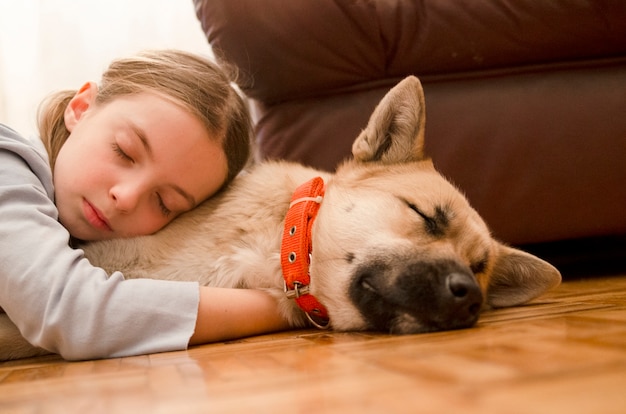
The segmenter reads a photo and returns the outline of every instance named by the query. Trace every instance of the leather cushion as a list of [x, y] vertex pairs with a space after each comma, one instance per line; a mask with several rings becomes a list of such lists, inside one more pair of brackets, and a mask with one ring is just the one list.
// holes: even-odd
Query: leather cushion
[[519, 0], [329, 0], [232, 0], [226, 1], [194, 0], [198, 17], [209, 41], [217, 55], [235, 64], [246, 78], [240, 84], [248, 96], [269, 103], [357, 88], [358, 84], [384, 78], [401, 78], [408, 74], [415, 74], [422, 78], [461, 72], [621, 55], [626, 53], [626, 3], [622, 0], [563, 0], [557, 1]]

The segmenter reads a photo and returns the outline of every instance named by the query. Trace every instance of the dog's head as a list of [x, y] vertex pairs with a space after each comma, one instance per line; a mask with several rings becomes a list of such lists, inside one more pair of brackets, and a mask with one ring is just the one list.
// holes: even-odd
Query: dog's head
[[397, 333], [412, 333], [469, 327], [476, 323], [482, 306], [504, 307], [522, 304], [540, 295], [560, 282], [561, 276], [553, 266], [534, 256], [506, 246], [493, 239], [485, 223], [460, 192], [440, 175], [423, 153], [425, 116], [423, 91], [417, 77], [408, 77], [386, 95], [372, 115], [367, 127], [353, 143], [354, 159], [345, 163], [327, 184], [326, 194], [313, 229], [313, 253], [311, 261], [311, 291], [328, 309], [333, 328], [341, 330], [372, 329]]

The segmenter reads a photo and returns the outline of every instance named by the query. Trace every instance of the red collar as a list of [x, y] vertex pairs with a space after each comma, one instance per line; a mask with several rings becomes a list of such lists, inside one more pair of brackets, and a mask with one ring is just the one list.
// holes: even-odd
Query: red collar
[[301, 309], [305, 312], [309, 320], [318, 328], [329, 328], [329, 317], [326, 309], [309, 291], [310, 277], [309, 272], [310, 256], [312, 251], [311, 230], [324, 195], [324, 182], [322, 178], [316, 177], [298, 187], [292, 197], [290, 206], [286, 216], [281, 248], [281, 263], [283, 275], [285, 282], [285, 292], [288, 298], [293, 298]]

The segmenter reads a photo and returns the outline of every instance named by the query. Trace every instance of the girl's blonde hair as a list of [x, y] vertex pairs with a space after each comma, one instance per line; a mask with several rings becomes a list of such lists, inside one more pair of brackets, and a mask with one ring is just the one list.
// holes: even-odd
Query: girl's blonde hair
[[[134, 57], [119, 59], [112, 62], [103, 74], [96, 99], [96, 103], [103, 104], [121, 96], [150, 91], [156, 92], [171, 98], [185, 107], [203, 123], [211, 136], [219, 137], [227, 159], [228, 173], [224, 185], [230, 182], [245, 166], [252, 154], [253, 133], [249, 111], [243, 100], [231, 85], [231, 80], [224, 68], [209, 60], [191, 53], [175, 50], [145, 51]], [[77, 91], [67, 90], [52, 94], [39, 107], [38, 121], [39, 133], [48, 153], [53, 171], [58, 153], [70, 134], [65, 126], [64, 117], [65, 108]]]

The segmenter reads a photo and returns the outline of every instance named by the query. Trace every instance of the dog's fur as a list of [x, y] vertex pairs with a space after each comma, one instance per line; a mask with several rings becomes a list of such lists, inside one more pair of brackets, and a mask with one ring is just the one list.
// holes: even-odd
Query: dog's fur
[[[328, 309], [331, 327], [336, 330], [375, 330], [403, 334], [469, 327], [476, 322], [481, 306], [504, 307], [525, 303], [558, 284], [561, 279], [559, 272], [551, 265], [531, 255], [503, 245], [492, 238], [486, 225], [457, 189], [438, 174], [423, 152], [425, 115], [423, 91], [417, 78], [410, 76], [390, 91], [373, 113], [367, 127], [353, 143], [353, 160], [346, 161], [334, 175], [288, 162], [267, 162], [254, 166], [249, 172], [241, 174], [229, 188], [152, 236], [92, 243], [84, 246], [85, 254], [93, 263], [110, 271], [119, 270], [128, 278], [151, 278], [181, 280], [198, 280], [201, 284], [224, 287], [267, 289], [275, 295], [284, 314], [294, 326], [306, 326], [306, 319], [295, 303], [284, 296], [279, 254], [285, 216], [293, 192], [301, 184], [319, 175], [326, 181], [326, 192], [312, 231], [311, 292]], [[6, 316], [0, 319], [0, 359], [23, 357], [37, 353], [26, 345]]]

